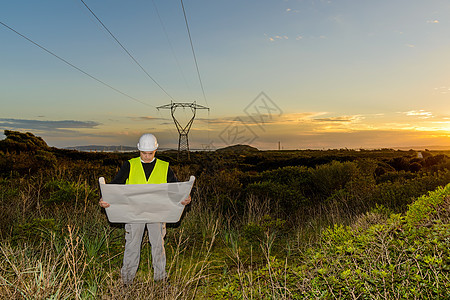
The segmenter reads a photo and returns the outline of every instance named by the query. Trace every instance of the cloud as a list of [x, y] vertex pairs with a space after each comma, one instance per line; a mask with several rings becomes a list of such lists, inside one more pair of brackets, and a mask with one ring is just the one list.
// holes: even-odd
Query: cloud
[[165, 120], [170, 120], [170, 118], [155, 117], [149, 116], [143, 116], [139, 117], [131, 117], [129, 118], [135, 121], [143, 121], [141, 120], [148, 121], [158, 121], [162, 120], [167, 121]]
[[15, 129], [39, 130], [52, 131], [57, 131], [63, 129], [79, 129], [92, 128], [96, 127], [102, 124], [94, 121], [81, 121], [71, 120], [51, 121], [20, 119], [4, 118], [0, 118], [0, 127]]
[[424, 110], [411, 110], [413, 111], [408, 111], [404, 113], [408, 116], [417, 116], [422, 119], [434, 118], [432, 117], [434, 117], [432, 113]]
[[[197, 118], [198, 126], [192, 130], [193, 138], [193, 147], [201, 148], [201, 144], [213, 142], [215, 147], [219, 148], [225, 145], [220, 137], [226, 129], [235, 124], [237, 129], [250, 129], [258, 136], [251, 144], [261, 149], [276, 149], [280, 140], [284, 149], [311, 148], [364, 148], [405, 147], [437, 145], [450, 145], [448, 138], [450, 132], [448, 116], [440, 117], [434, 117], [432, 121], [444, 121], [440, 123], [428, 125], [429, 121], [425, 119], [418, 122], [418, 117], [430, 115], [425, 109], [398, 113], [393, 116], [384, 114], [371, 114], [337, 115], [330, 112], [314, 112], [284, 113], [280, 115], [275, 115], [270, 120], [268, 117], [262, 129], [244, 115], [238, 116], [227, 116], [212, 118]], [[208, 129], [204, 127], [209, 122]]]
[[364, 118], [359, 115], [354, 115], [356, 116], [343, 116], [335, 117], [321, 118], [313, 119], [313, 121], [318, 122], [338, 122], [342, 123], [358, 121]]
[[280, 35], [270, 36], [266, 34], [264, 34], [268, 39], [271, 42], [273, 42], [277, 40], [287, 40], [290, 38], [286, 35]]
[[270, 116], [264, 115], [261, 123], [257, 123], [248, 116], [245, 115], [215, 118], [210, 119], [204, 118], [199, 118], [195, 120], [204, 124], [208, 123], [208, 131], [213, 132], [219, 132], [228, 126], [232, 126], [236, 124], [243, 124], [253, 129], [258, 135], [259, 133], [273, 130], [286, 133], [289, 132], [293, 135], [297, 135], [300, 130], [302, 133], [317, 134], [323, 132], [348, 132], [369, 127], [359, 121], [366, 119], [361, 115], [326, 117], [325, 116], [331, 114], [327, 112], [302, 112], [300, 113], [290, 113]]
[[284, 125], [287, 124], [297, 124], [306, 121], [310, 122], [311, 118], [313, 118], [327, 113], [325, 112], [302, 112], [300, 113], [287, 113], [289, 114], [282, 113], [278, 115], [274, 114], [268, 115], [270, 114], [253, 115], [252, 118], [248, 115], [238, 115], [226, 117], [214, 118], [196, 118], [196, 121], [207, 123], [212, 126], [217, 125], [228, 125], [234, 123], [238, 120], [250, 126], [255, 125], [255, 126], [259, 125], [254, 121], [262, 118], [263, 122], [262, 121], [263, 125], [268, 124]]
[[299, 13], [299, 10], [294, 10], [290, 8], [287, 8], [286, 11], [288, 13]]
[[[283, 113], [279, 115], [273, 114], [272, 115], [262, 114], [260, 117], [262, 117], [265, 124], [286, 125], [288, 124], [295, 125], [299, 123], [310, 123], [314, 122], [315, 118], [327, 114], [327, 112], [303, 112], [299, 113], [291, 113], [285, 114]], [[226, 126], [230, 124], [234, 123], [238, 120], [250, 126], [257, 125], [254, 120], [247, 115], [237, 115], [233, 116], [214, 118], [196, 118], [194, 122], [200, 122], [207, 123], [211, 126]], [[341, 117], [344, 118], [351, 118], [349, 117]], [[256, 118], [259, 118], [257, 115]]]
[[315, 116], [316, 117], [321, 116], [327, 114], [327, 112], [303, 112], [301, 113], [294, 113], [284, 114], [280, 116], [277, 120], [277, 123], [281, 124], [285, 124], [303, 122], [311, 122]]
[[[414, 110], [398, 112], [393, 115], [370, 114], [341, 115], [331, 112], [310, 112], [284, 113], [280, 115], [274, 115], [270, 118], [265, 118], [263, 128], [254, 123], [249, 117], [244, 114], [208, 118], [204, 117], [195, 119], [195, 124], [191, 131], [191, 148], [202, 148], [202, 144], [214, 143], [214, 147], [219, 148], [223, 146], [220, 137], [228, 126], [239, 125], [241, 129], [246, 128], [254, 132], [258, 138], [254, 140], [253, 145], [262, 149], [276, 149], [280, 140], [284, 149], [311, 148], [374, 148], [408, 146], [450, 145], [450, 115], [435, 116], [427, 110]], [[158, 126], [153, 123], [147, 122], [144, 128], [132, 128], [138, 122], [132, 122], [132, 126], [127, 129], [123, 127], [115, 129], [110, 126], [105, 126], [97, 129], [98, 123], [69, 120], [59, 121], [42, 121], [2, 118], [0, 122], [0, 126], [12, 129], [24, 129], [44, 138], [49, 145], [63, 147], [73, 145], [86, 145], [91, 144], [114, 145], [120, 144], [134, 146], [142, 133], [148, 130], [156, 135], [162, 148], [177, 148], [178, 134], [173, 122], [166, 122], [167, 126]], [[143, 123], [147, 120], [161, 119], [148, 116], [135, 118]], [[84, 128], [95, 128], [95, 130], [81, 130]]]
[[434, 116], [431, 112], [423, 110], [410, 110], [412, 111], [400, 112], [393, 116], [384, 114], [374, 114], [334, 115], [329, 112], [313, 112], [291, 113], [284, 113], [280, 115], [274, 115], [270, 118], [265, 118], [262, 128], [258, 128], [256, 124], [246, 116], [239, 116], [215, 118], [211, 119], [203, 118], [195, 119], [200, 123], [204, 123], [200, 126], [204, 131], [205, 124], [209, 122], [207, 131], [212, 132], [219, 131], [233, 123], [237, 120], [254, 129], [259, 134], [272, 131], [281, 133], [292, 136], [296, 136], [300, 133], [307, 135], [314, 135], [338, 133], [346, 133], [365, 131], [371, 132], [386, 131], [386, 132], [393, 131], [409, 132], [444, 131], [449, 128], [447, 123], [435, 124], [430, 124], [430, 120], [439, 121], [448, 121], [447, 119]]
[[[60, 147], [73, 146], [83, 144], [89, 144], [96, 143], [105, 138], [105, 134], [97, 132], [97, 126], [101, 125], [101, 123], [90, 121], [62, 120], [58, 121], [21, 119], [5, 118], [0, 118], [0, 128], [3, 130], [11, 130], [25, 132], [31, 132], [36, 135], [41, 137], [46, 141], [48, 145]], [[4, 135], [0, 135], [0, 139], [5, 137]], [[91, 129], [92, 131], [84, 129]]]
[[205, 123], [206, 123], [212, 126], [217, 125], [228, 125], [236, 122], [236, 120], [240, 120], [248, 125], [252, 125], [253, 121], [247, 116], [230, 116], [230, 117], [210, 118], [196, 118], [195, 121], [199, 121]]
[[317, 133], [313, 135], [300, 134], [297, 138], [298, 148], [342, 148], [346, 147], [351, 148], [364, 148], [368, 149], [373, 148], [388, 148], [407, 147], [409, 148], [424, 147], [432, 145], [448, 145], [448, 142], [445, 142], [445, 136], [441, 135], [435, 136], [430, 135], [433, 132], [421, 132], [405, 130], [355, 130], [357, 131], [345, 132], [327, 132]]
[[440, 22], [437, 20], [427, 20], [427, 23], [436, 24]]
[[411, 44], [406, 44], [407, 47], [411, 48], [415, 48], [415, 45]]
[[331, 20], [338, 24], [343, 24], [345, 23], [345, 19], [343, 15], [336, 15], [332, 17]]
[[446, 94], [450, 92], [450, 87], [442, 86], [438, 88], [434, 88], [434, 91], [440, 94]]

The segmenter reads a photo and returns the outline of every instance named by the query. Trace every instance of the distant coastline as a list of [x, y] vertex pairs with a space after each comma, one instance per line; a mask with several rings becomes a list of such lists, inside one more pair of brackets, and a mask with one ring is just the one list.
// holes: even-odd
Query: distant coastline
[[137, 151], [136, 147], [125, 146], [119, 145], [108, 146], [98, 145], [88, 145], [84, 146], [79, 146], [65, 147], [62, 149], [73, 150], [74, 150], [86, 152], [130, 152]]
[[[78, 146], [64, 147], [62, 149], [82, 151], [83, 152], [132, 152], [137, 151], [137, 147], [118, 145], [107, 146], [103, 145], [86, 145], [82, 146]], [[375, 150], [388, 149], [406, 151], [410, 150], [419, 151], [424, 151], [428, 150], [433, 151], [443, 151], [450, 150], [450, 146], [443, 146], [435, 145], [433, 146], [413, 146], [409, 147], [405, 146], [397, 147], [391, 147], [369, 148], [362, 148], [358, 149], [344, 148], [347, 150], [355, 150], [357, 151], [362, 149], [367, 150]], [[214, 149], [204, 149], [194, 148], [190, 150], [194, 152], [201, 151], [221, 150], [229, 148], [224, 146], [224, 148]], [[308, 148], [303, 149], [284, 149], [285, 151], [308, 150], [333, 150], [332, 149]], [[160, 148], [159, 151], [176, 151], [176, 148]], [[277, 149], [270, 149], [266, 151], [272, 151]], [[259, 150], [265, 151], [264, 149], [254, 149]], [[338, 150], [340, 149], [335, 149], [334, 150]]]

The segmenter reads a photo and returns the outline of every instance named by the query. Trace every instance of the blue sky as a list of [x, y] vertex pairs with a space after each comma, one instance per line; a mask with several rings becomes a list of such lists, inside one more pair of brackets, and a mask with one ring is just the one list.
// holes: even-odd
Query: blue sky
[[[130, 58], [102, 27], [80, 0], [48, 1], [14, 0], [0, 3], [0, 21], [87, 73], [127, 95], [122, 94], [96, 81], [46, 52], [4, 26], [0, 24], [0, 104], [0, 129], [30, 131], [44, 138], [50, 145], [59, 147], [90, 144], [115, 145], [134, 145], [141, 133], [150, 132], [156, 133], [162, 147], [176, 147], [178, 134], [167, 110], [157, 111], [156, 107], [171, 102], [193, 102], [210, 107], [210, 112], [199, 110], [190, 135], [191, 148], [220, 147], [238, 142], [247, 143], [262, 149], [276, 149], [279, 141], [284, 149], [327, 148], [358, 148], [450, 146], [450, 2], [429, 0], [333, 1], [223, 1], [185, 0], [184, 2], [206, 99], [201, 89], [188, 37], [180, 1], [148, 1], [83, 0], [89, 7], [163, 89], [159, 88]], [[190, 111], [181, 109], [175, 113], [183, 123], [190, 117]]]

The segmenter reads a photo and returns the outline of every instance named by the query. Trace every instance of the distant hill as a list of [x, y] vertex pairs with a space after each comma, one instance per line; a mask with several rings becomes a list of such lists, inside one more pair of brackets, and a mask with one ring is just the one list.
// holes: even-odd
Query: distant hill
[[88, 152], [128, 152], [137, 151], [136, 147], [125, 146], [119, 145], [108, 146], [98, 145], [88, 145], [84, 146], [80, 146], [68, 147], [63, 148], [69, 150], [74, 150]]
[[234, 145], [222, 148], [216, 150], [216, 152], [235, 152], [239, 153], [244, 152], [255, 152], [260, 151], [256, 148], [248, 145], [244, 145], [238, 144], [239, 145]]
[[419, 146], [401, 147], [393, 147], [393, 149], [406, 151], [412, 149], [417, 150], [415, 151], [424, 150], [449, 150], [450, 148], [450, 146], [435, 145], [432, 145], [428, 146]]
[[[85, 152], [134, 152], [139, 150], [135, 147], [119, 145], [110, 145], [106, 146], [102, 145], [87, 145], [83, 146], [80, 146], [66, 147], [62, 149], [69, 150], [73, 150]], [[158, 148], [158, 151], [166, 151], [171, 149], [162, 148]]]

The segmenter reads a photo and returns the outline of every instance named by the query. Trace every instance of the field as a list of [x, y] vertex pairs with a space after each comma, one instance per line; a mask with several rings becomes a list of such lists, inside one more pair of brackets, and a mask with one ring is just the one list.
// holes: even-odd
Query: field
[[123, 224], [109, 224], [104, 211], [98, 205], [99, 196], [98, 178], [102, 176], [109, 182], [115, 175], [124, 160], [135, 157], [138, 153], [87, 153], [48, 147], [42, 139], [30, 133], [5, 131], [6, 139], [0, 142], [0, 297], [6, 299], [348, 299], [445, 299], [450, 293], [450, 151], [400, 151], [391, 149], [369, 150], [341, 150], [260, 151], [244, 146], [209, 152], [192, 152], [190, 161], [178, 161], [175, 152], [158, 152], [157, 157], [169, 161], [178, 178], [185, 181], [191, 174], [197, 177], [190, 204], [178, 224], [168, 224], [166, 240], [168, 282], [153, 282], [150, 247], [145, 236], [141, 254], [141, 261], [135, 284], [123, 288], [120, 278], [124, 241]]

